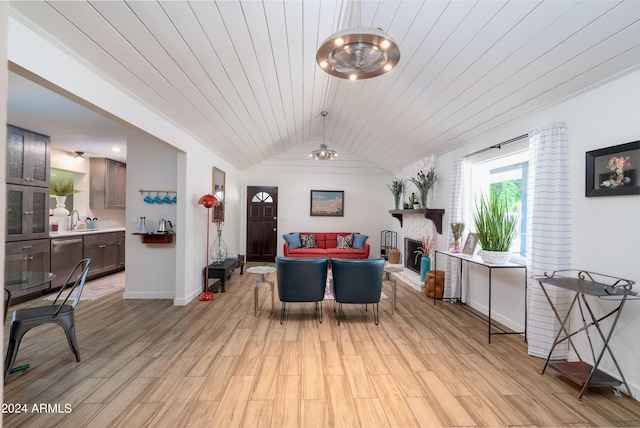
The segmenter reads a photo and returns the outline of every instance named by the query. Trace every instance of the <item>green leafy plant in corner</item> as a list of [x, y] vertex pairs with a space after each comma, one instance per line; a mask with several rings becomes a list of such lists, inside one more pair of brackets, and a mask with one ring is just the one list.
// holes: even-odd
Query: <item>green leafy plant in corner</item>
[[73, 189], [73, 184], [68, 180], [53, 182], [50, 185], [50, 195], [59, 196], [68, 196], [75, 193], [78, 193], [79, 191]]
[[510, 202], [506, 197], [502, 196], [496, 192], [492, 192], [489, 197], [482, 193], [476, 200], [473, 215], [477, 236], [483, 250], [490, 251], [508, 252], [516, 236], [519, 214], [509, 211]]

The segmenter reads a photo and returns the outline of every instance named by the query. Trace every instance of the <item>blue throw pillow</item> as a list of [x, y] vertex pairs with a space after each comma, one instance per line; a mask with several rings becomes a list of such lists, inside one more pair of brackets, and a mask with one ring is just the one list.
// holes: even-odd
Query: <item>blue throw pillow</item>
[[288, 244], [290, 250], [294, 249], [301, 248], [300, 232], [296, 232], [296, 233], [287, 234], [283, 235], [283, 237]]
[[368, 236], [363, 234], [355, 233], [354, 235], [353, 248], [362, 250], [364, 249], [364, 245], [366, 241], [368, 238]]

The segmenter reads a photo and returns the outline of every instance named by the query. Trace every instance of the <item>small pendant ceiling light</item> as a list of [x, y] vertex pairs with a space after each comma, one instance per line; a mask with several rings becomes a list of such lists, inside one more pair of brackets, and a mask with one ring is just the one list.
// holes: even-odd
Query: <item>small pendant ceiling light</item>
[[393, 69], [398, 63], [400, 58], [400, 53], [397, 43], [381, 29], [364, 27], [360, 25], [360, 1], [352, 1], [349, 16], [349, 21], [356, 19], [357, 25], [337, 32], [324, 41], [317, 52], [316, 59], [319, 66], [326, 72], [334, 76], [347, 79], [356, 80], [375, 77], [386, 73]]
[[308, 157], [318, 160], [331, 160], [336, 158], [339, 156], [337, 152], [333, 150], [328, 149], [326, 144], [322, 143], [320, 146], [320, 149], [311, 151]]
[[310, 158], [318, 160], [331, 160], [336, 158], [340, 155], [336, 151], [328, 149], [324, 141], [326, 134], [326, 118], [328, 114], [327, 110], [322, 110], [321, 115], [325, 121], [323, 124], [323, 143], [320, 144], [320, 149], [311, 151], [309, 154]]
[[77, 161], [83, 161], [84, 159], [84, 152], [79, 151], [75, 151], [74, 155], [74, 159]]

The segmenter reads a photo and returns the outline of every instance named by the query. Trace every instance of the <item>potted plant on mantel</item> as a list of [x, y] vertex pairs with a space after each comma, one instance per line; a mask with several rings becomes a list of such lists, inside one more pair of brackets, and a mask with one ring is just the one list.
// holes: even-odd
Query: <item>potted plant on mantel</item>
[[493, 193], [488, 196], [482, 194], [476, 199], [475, 208], [473, 215], [478, 240], [482, 248], [478, 253], [485, 263], [494, 264], [504, 264], [508, 262], [511, 256], [510, 248], [516, 235], [519, 214], [509, 213], [509, 202], [506, 197], [498, 195], [497, 193]]
[[54, 211], [54, 215], [59, 216], [68, 216], [69, 212], [65, 206], [67, 196], [80, 192], [73, 189], [73, 184], [68, 180], [53, 182], [50, 185], [50, 195], [55, 196], [57, 205]]

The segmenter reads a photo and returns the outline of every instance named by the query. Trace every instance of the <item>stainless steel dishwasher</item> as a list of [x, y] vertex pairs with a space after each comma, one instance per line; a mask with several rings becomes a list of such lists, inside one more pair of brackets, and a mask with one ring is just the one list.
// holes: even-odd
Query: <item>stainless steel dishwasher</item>
[[[67, 237], [51, 239], [51, 263], [50, 267], [52, 272], [58, 276], [51, 284], [52, 289], [61, 287], [64, 283], [67, 277], [78, 261], [83, 258], [83, 237]], [[80, 272], [77, 273], [79, 277]]]

